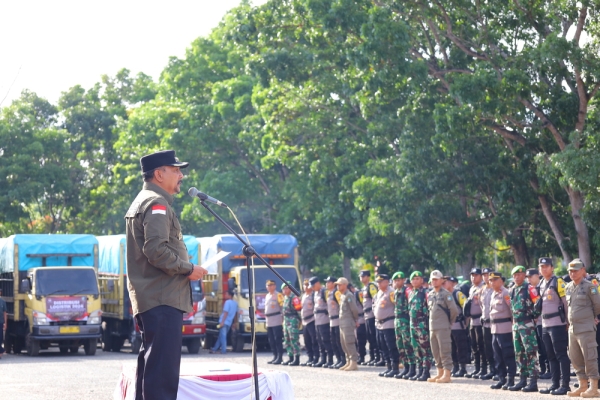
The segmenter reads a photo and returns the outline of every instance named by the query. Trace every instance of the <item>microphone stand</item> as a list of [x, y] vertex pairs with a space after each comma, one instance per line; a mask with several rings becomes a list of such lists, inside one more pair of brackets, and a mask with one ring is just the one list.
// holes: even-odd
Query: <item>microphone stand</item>
[[[204, 199], [201, 199], [200, 203], [205, 208], [230, 232], [243, 244], [243, 253], [246, 258], [246, 264], [248, 280], [249, 296], [249, 310], [251, 329], [252, 360], [253, 368], [252, 373], [254, 381], [255, 393], [255, 399], [260, 400], [259, 393], [256, 350], [255, 335], [255, 312], [253, 302], [254, 293], [253, 292], [253, 277], [251, 271], [251, 266], [252, 258], [255, 257], [259, 260], [275, 274], [283, 283], [287, 283], [286, 281], [264, 258], [257, 254], [255, 249], [251, 246], [225, 221], [214, 211], [206, 204]], [[300, 296], [300, 292], [292, 286], [288, 286], [292, 292], [298, 296]]]

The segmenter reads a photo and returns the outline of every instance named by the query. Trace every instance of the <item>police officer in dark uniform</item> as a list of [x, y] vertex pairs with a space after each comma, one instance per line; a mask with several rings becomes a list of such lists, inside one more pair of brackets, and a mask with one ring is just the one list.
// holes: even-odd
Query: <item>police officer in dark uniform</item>
[[331, 342], [330, 327], [330, 323], [327, 306], [327, 301], [325, 291], [317, 277], [313, 277], [309, 279], [309, 286], [313, 289], [313, 296], [315, 323], [317, 335], [317, 340], [320, 348], [321, 358], [319, 362], [312, 364], [312, 367], [323, 367], [327, 368], [333, 365], [333, 351]]
[[364, 316], [364, 311], [362, 303], [362, 292], [358, 291], [350, 282], [347, 288], [355, 295], [355, 300], [358, 310], [358, 327], [356, 328], [356, 332], [357, 348], [359, 356], [357, 364], [364, 365], [366, 353], [367, 334]]
[[374, 282], [371, 281], [371, 272], [368, 270], [360, 270], [360, 278], [363, 285], [364, 285], [361, 291], [363, 300], [363, 309], [365, 316], [365, 325], [367, 333], [367, 340], [369, 344], [370, 361], [365, 362], [361, 365], [380, 366], [385, 366], [385, 361], [380, 357], [380, 353], [377, 342], [377, 331], [375, 325], [375, 317], [373, 311], [373, 299], [377, 293], [378, 289]]
[[[545, 347], [542, 340], [542, 317], [541, 315], [535, 320], [536, 328], [536, 333], [538, 344], [538, 358], [540, 366], [540, 372], [539, 379], [550, 379], [552, 375], [551, 374]], [[540, 277], [538, 269], [528, 269], [526, 272], [526, 279], [530, 286], [533, 286], [538, 294], [539, 295], [541, 294], [540, 289]]]
[[332, 368], [338, 369], [346, 364], [346, 357], [341, 345], [341, 339], [339, 323], [339, 314], [341, 293], [337, 289], [335, 282], [338, 280], [330, 275], [326, 280], [326, 288], [327, 306], [330, 322], [330, 334], [333, 352], [336, 357], [337, 363], [329, 367]]
[[171, 149], [144, 156], [140, 161], [144, 183], [143, 188], [132, 203], [126, 214], [126, 238], [128, 273], [128, 289], [134, 315], [142, 336], [142, 347], [138, 355], [136, 379], [136, 399], [177, 399], [181, 354], [183, 313], [192, 312], [191, 280], [197, 280], [207, 273], [205, 269], [190, 263], [177, 216], [171, 206], [174, 200], [174, 195], [180, 193], [183, 176], [181, 169], [187, 167], [188, 163], [179, 161]]
[[542, 277], [538, 290], [541, 298], [535, 306], [541, 310], [542, 345], [545, 349], [550, 366], [550, 371], [552, 375], [552, 385], [546, 389], [541, 389], [539, 393], [558, 395], [566, 395], [570, 390], [570, 361], [568, 355], [568, 349], [567, 312], [568, 308], [565, 289], [566, 285], [562, 279], [554, 275], [554, 267], [551, 257], [541, 257], [538, 266]]

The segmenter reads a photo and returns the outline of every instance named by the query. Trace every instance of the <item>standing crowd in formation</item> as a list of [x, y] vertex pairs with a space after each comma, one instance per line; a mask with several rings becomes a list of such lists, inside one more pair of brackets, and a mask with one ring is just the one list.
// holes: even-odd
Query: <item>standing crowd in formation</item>
[[[383, 366], [387, 369], [379, 373], [381, 377], [450, 384], [452, 376], [494, 381], [490, 389], [531, 392], [589, 398], [600, 397], [598, 390], [599, 371], [597, 329], [600, 312], [600, 298], [597, 280], [588, 274], [582, 260], [576, 259], [569, 263], [568, 276], [562, 277], [555, 276], [552, 258], [539, 258], [539, 269], [528, 269], [517, 265], [511, 272], [513, 280], [508, 284], [502, 274], [487, 268], [472, 268], [470, 275], [471, 285], [459, 285], [457, 279], [434, 270], [426, 282], [421, 271], [414, 271], [407, 281], [403, 272], [396, 272], [390, 277], [380, 273], [372, 283], [370, 270], [360, 271], [361, 289], [356, 288], [344, 278], [327, 277], [324, 287], [318, 277], [313, 277], [304, 281], [304, 293], [300, 299], [288, 288], [289, 282], [282, 285], [282, 293], [277, 293], [274, 281], [267, 281], [268, 294], [265, 299], [265, 312], [269, 343], [274, 356], [269, 364], [331, 368], [347, 371], [356, 371], [360, 366]], [[300, 364], [299, 328], [302, 327], [308, 360]], [[538, 390], [538, 379], [551, 379], [551, 387]], [[571, 364], [578, 380], [573, 391], [570, 386]], [[433, 363], [438, 369], [435, 376], [429, 375]], [[466, 367], [472, 361], [475, 369], [468, 374]], [[290, 358], [283, 361], [284, 349]]]

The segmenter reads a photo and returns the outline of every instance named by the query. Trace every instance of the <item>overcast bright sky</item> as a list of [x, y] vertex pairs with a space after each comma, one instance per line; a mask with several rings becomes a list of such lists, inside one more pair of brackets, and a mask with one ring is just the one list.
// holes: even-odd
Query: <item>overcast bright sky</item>
[[[129, 68], [133, 73], [144, 72], [157, 80], [160, 73], [167, 63], [170, 56], [182, 57], [193, 40], [198, 37], [207, 35], [220, 21], [227, 11], [239, 4], [241, 0], [172, 0], [165, 2], [130, 0], [78, 1], [66, 0], [11, 0], [0, 3], [0, 102], [8, 95], [1, 106], [6, 106], [26, 88], [53, 102], [57, 100], [62, 92], [77, 84], [87, 88], [99, 81], [102, 74], [114, 75], [120, 68]], [[254, 5], [264, 4], [268, 0], [252, 0]]]

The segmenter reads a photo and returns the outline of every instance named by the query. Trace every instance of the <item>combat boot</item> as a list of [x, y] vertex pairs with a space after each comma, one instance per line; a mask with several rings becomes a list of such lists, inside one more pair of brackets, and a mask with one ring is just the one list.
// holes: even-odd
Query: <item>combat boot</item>
[[453, 363], [453, 369], [451, 371], [451, 376], [455, 376], [453, 375], [456, 374], [459, 370], [459, 364], [457, 363]]
[[299, 366], [300, 364], [300, 355], [295, 355], [293, 359], [288, 365], [291, 366]]
[[385, 366], [386, 366], [386, 361], [382, 358], [380, 359], [373, 365], [378, 367]]
[[521, 391], [526, 392], [538, 392], [537, 380], [538, 379], [533, 377], [529, 379], [529, 384], [525, 387], [521, 389]]
[[274, 353], [273, 355], [273, 359], [267, 362], [267, 364], [273, 364], [276, 359], [277, 361], [278, 356], [277, 353]]
[[340, 358], [340, 362], [333, 368], [339, 369], [343, 366], [347, 365], [347, 363], [345, 355], [342, 355]]
[[410, 365], [406, 364], [405, 364], [402, 372], [397, 374], [394, 378], [401, 379], [406, 375], [407, 375], [410, 369]]
[[471, 373], [464, 374], [466, 375], [464, 376], [468, 378], [472, 378], [476, 375], [480, 373], [481, 364], [480, 363], [480, 359], [478, 356], [475, 360], [475, 370]]
[[496, 372], [495, 367], [491, 366], [490, 365], [489, 372], [490, 373], [484, 374], [480, 374], [480, 379], [483, 380], [488, 380], [494, 378], [494, 377], [496, 374]]
[[504, 377], [500, 377], [498, 382], [497, 382], [494, 384], [490, 385], [490, 388], [496, 390], [501, 389], [506, 383], [506, 378]]
[[283, 363], [283, 354], [279, 353], [277, 357], [278, 358], [271, 363], [274, 365], [279, 365]]
[[422, 365], [419, 365], [418, 369], [415, 375], [409, 378], [405, 378], [413, 381], [417, 381], [423, 373], [424, 371], [424, 367], [423, 369]]
[[369, 362], [364, 365], [373, 366], [378, 362], [377, 356], [373, 353], [375, 352], [371, 352]]
[[392, 370], [384, 375], [387, 378], [393, 378], [394, 376], [399, 374], [399, 367], [398, 363], [394, 362], [392, 362]]
[[365, 358], [364, 356], [359, 356], [358, 360], [357, 361], [357, 365], [366, 365]]
[[560, 386], [558, 382], [553, 382], [551, 386], [545, 389], [541, 389], [538, 391], [542, 394], [549, 394], [553, 391], [559, 388]]
[[348, 360], [344, 365], [339, 368], [339, 370], [346, 370], [346, 369], [349, 365], [350, 364], [350, 360]]
[[313, 358], [312, 356], [309, 356], [308, 360], [306, 362], [300, 363], [300, 366], [311, 366]]
[[596, 398], [600, 397], [600, 393], [598, 391], [598, 379], [590, 379], [589, 383], [590, 383], [589, 387], [586, 391], [581, 394], [581, 397], [586, 398]]
[[443, 375], [441, 378], [437, 379], [436, 383], [451, 383], [451, 371], [447, 369], [444, 369], [443, 371]]
[[325, 368], [329, 368], [334, 365], [333, 360], [333, 354], [328, 354], [327, 361], [328, 362], [321, 367]]
[[379, 373], [378, 375], [381, 377], [383, 377], [392, 370], [392, 368], [391, 363], [386, 363], [387, 370], [386, 368], [386, 370]]
[[507, 382], [502, 386], [502, 390], [507, 390], [511, 387], [514, 386], [514, 376], [509, 376]]
[[319, 368], [323, 366], [326, 362], [326, 355], [321, 355], [320, 361], [318, 357], [317, 358], [313, 364], [310, 366], [314, 367]]
[[282, 363], [282, 365], [289, 365], [294, 362], [294, 356], [292, 355], [290, 355], [288, 361]]
[[423, 370], [423, 374], [416, 380], [422, 382], [427, 381], [430, 377], [430, 365], [431, 364], [427, 363]]
[[[411, 364], [410, 366], [409, 364], [409, 370], [407, 374], [401, 377], [403, 379], [407, 380], [415, 376], [416, 374], [416, 366], [415, 364]], [[397, 375], [396, 378], [400, 379]]]
[[484, 376], [487, 375], [487, 364], [485, 363], [484, 362], [479, 373], [472, 376], [472, 378], [477, 379], [481, 379], [483, 375]]
[[588, 380], [586, 379], [578, 379], [579, 381], [579, 386], [577, 390], [568, 393], [566, 394], [570, 397], [581, 397], [581, 394], [585, 392], [588, 388]]
[[344, 370], [345, 371], [354, 371], [358, 370], [358, 365], [356, 361], [351, 360], [348, 365]]
[[519, 381], [516, 385], [509, 387], [509, 390], [512, 391], [519, 391], [525, 387], [527, 386], [527, 378], [522, 376], [520, 376], [520, 380]]
[[460, 364], [460, 368], [456, 373], [451, 376], [455, 377], [463, 377], [467, 374], [466, 365], [467, 364]]
[[435, 382], [439, 379], [442, 378], [443, 374], [444, 374], [444, 370], [441, 368], [437, 368], [437, 374], [435, 377], [431, 377], [427, 379], [427, 382]]

